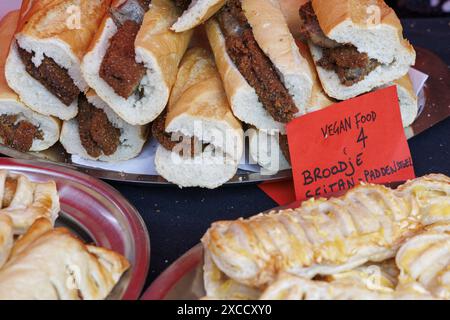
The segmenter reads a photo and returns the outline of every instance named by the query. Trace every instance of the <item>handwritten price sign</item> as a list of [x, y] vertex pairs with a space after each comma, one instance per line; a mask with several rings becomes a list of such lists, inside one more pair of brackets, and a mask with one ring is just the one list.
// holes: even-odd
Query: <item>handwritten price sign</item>
[[373, 183], [384, 183], [402, 181], [415, 178], [412, 160], [402, 125], [401, 117], [396, 88], [392, 86], [363, 96], [346, 101], [296, 119], [287, 125], [287, 130], [293, 170], [295, 190], [297, 200], [301, 200], [311, 197], [318, 197], [353, 188], [362, 182]]

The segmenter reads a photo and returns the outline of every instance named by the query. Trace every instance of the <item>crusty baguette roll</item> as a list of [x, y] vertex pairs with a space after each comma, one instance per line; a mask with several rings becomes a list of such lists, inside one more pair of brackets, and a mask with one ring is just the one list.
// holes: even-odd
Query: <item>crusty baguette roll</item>
[[108, 120], [115, 128], [120, 129], [120, 142], [113, 154], [107, 155], [103, 152], [98, 156], [93, 156], [89, 154], [81, 142], [78, 117], [74, 119], [64, 122], [61, 133], [60, 142], [69, 154], [76, 155], [86, 159], [110, 162], [125, 161], [137, 157], [140, 153], [147, 139], [148, 133], [148, 126], [134, 126], [127, 123], [122, 119], [103, 101], [99, 98], [92, 89], [86, 95], [87, 101], [95, 108], [101, 110], [105, 113]]
[[[6, 78], [10, 87], [19, 94], [22, 101], [33, 110], [42, 114], [54, 116], [66, 121], [76, 116], [78, 110], [76, 100], [63, 102], [67, 97], [65, 91], [70, 85], [72, 94], [76, 97], [76, 91], [84, 92], [88, 87], [81, 73], [81, 61], [100, 23], [110, 4], [110, 0], [64, 0], [44, 1], [31, 0], [23, 2], [22, 7], [21, 18], [15, 39], [12, 44], [10, 52], [6, 65]], [[61, 93], [59, 97], [46, 88], [43, 82], [30, 75], [19, 51], [20, 46], [28, 55], [32, 55], [29, 67], [38, 68], [51, 59], [52, 66], [48, 67], [45, 74], [40, 70], [36, 72]], [[69, 78], [65, 80], [71, 83], [69, 84], [60, 82], [60, 77], [50, 74], [55, 71], [54, 63], [60, 68], [59, 73], [63, 73]]]
[[[306, 106], [309, 100], [313, 83], [310, 69], [307, 62], [300, 54], [277, 1], [271, 0], [241, 0], [242, 9], [253, 31], [253, 35], [259, 46], [274, 66], [284, 86], [288, 91], [299, 111], [297, 115], [304, 114]], [[274, 120], [264, 107], [254, 89], [247, 81], [233, 62], [228, 54], [224, 35], [218, 22], [213, 18], [206, 25], [207, 34], [213, 51], [219, 71], [223, 80], [225, 89], [233, 111], [237, 118], [260, 129], [267, 130], [277, 130], [285, 134], [285, 124]]]
[[60, 132], [60, 121], [54, 117], [45, 116], [33, 111], [21, 102], [17, 94], [9, 88], [5, 78], [5, 66], [10, 46], [19, 18], [20, 11], [13, 11], [3, 18], [0, 24], [0, 37], [2, 41], [0, 44], [0, 116], [5, 117], [16, 117], [15, 121], [15, 125], [21, 121], [25, 121], [31, 124], [39, 130], [39, 137], [34, 137], [31, 144], [26, 145], [22, 142], [16, 140], [21, 134], [20, 130], [13, 132], [14, 139], [0, 135], [0, 139], [1, 143], [9, 145], [22, 151], [42, 151], [47, 149], [53, 145], [58, 141]]
[[0, 270], [8, 258], [13, 245], [14, 239], [14, 235], [13, 230], [12, 221], [8, 215], [0, 215]]
[[[424, 227], [436, 223], [450, 222], [450, 178], [443, 175], [430, 175], [407, 182], [395, 190], [378, 185], [362, 185], [349, 191], [341, 198], [321, 199], [312, 199], [303, 203], [299, 208], [279, 211], [264, 215], [259, 215], [246, 220], [216, 222], [203, 237], [202, 242], [205, 250], [212, 263], [205, 264], [205, 268], [218, 268], [214, 277], [205, 278], [205, 281], [219, 281], [225, 277], [254, 288], [263, 288], [274, 281], [280, 273], [284, 272], [311, 279], [318, 275], [335, 274], [353, 269], [370, 261], [379, 262], [394, 257], [401, 245], [410, 237], [421, 232]], [[212, 284], [205, 284], [207, 289]]]
[[[189, 155], [180, 155], [180, 148], [183, 144], [179, 144], [171, 151], [162, 146], [158, 147], [155, 160], [157, 172], [166, 179], [182, 187], [195, 187], [216, 188], [231, 179], [237, 171], [238, 165], [243, 153], [243, 132], [241, 124], [233, 115], [229, 105], [218, 73], [211, 54], [203, 48], [193, 48], [188, 51], [183, 59], [169, 103], [165, 127], [168, 134], [178, 134], [184, 137], [183, 142], [189, 141]], [[197, 139], [202, 145], [199, 153], [195, 153], [191, 156], [190, 148], [191, 138]]]
[[107, 298], [114, 287], [119, 281], [123, 274], [130, 266], [129, 262], [121, 255], [106, 249], [84, 244], [71, 234], [69, 230], [62, 228], [53, 229], [51, 224], [45, 218], [36, 221], [27, 233], [17, 241], [13, 248], [11, 255], [7, 263], [0, 271], [0, 300], [98, 300]]
[[[382, 86], [407, 74], [410, 66], [414, 65], [416, 56], [415, 50], [407, 40], [403, 38], [403, 29], [399, 20], [394, 11], [381, 0], [375, 2], [370, 0], [355, 1], [351, 0], [312, 0], [312, 6], [324, 35], [330, 39], [340, 44], [351, 45], [355, 46], [360, 53], [366, 53], [370, 59], [376, 60], [379, 64], [361, 80], [351, 85], [342, 84], [335, 70], [328, 70], [318, 65], [318, 73], [323, 86], [328, 95], [339, 100], [345, 100], [370, 91], [375, 88]], [[323, 57], [323, 49], [310, 41], [309, 44], [312, 55], [316, 63]]]
[[58, 193], [55, 181], [43, 182], [34, 182], [29, 180], [26, 176], [11, 174], [4, 170], [0, 170], [0, 215], [6, 215], [10, 217], [12, 221], [13, 231], [15, 235], [20, 235], [26, 232], [31, 225], [38, 219], [45, 218], [53, 225], [59, 214], [60, 206]]
[[173, 25], [172, 28], [175, 32], [181, 32], [186, 31], [192, 29], [201, 24], [207, 20], [212, 16], [225, 4], [226, 0], [192, 0], [192, 1], [187, 10], [186, 9]]
[[[83, 61], [82, 70], [85, 78], [90, 87], [94, 89], [100, 98], [106, 102], [120, 117], [132, 125], [144, 125], [153, 121], [164, 109], [168, 101], [171, 89], [175, 81], [179, 64], [187, 48], [192, 35], [192, 31], [177, 33], [171, 31], [170, 27], [179, 15], [180, 11], [171, 0], [153, 0], [147, 12], [144, 17], [135, 41], [136, 62], [144, 64], [146, 70], [145, 75], [141, 81], [140, 86], [143, 92], [143, 97], [141, 98], [134, 94], [126, 98], [119, 95], [100, 75], [100, 67], [110, 45], [110, 40], [117, 33], [118, 28], [112, 16], [106, 15]], [[127, 5], [127, 0], [121, 0], [113, 2], [113, 8], [119, 10], [122, 6]]]

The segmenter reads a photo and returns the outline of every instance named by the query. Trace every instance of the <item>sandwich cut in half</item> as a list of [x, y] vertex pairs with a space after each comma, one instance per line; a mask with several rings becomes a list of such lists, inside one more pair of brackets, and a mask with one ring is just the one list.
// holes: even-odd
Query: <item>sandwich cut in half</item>
[[181, 12], [172, 0], [155, 0], [149, 1], [127, 0], [115, 0], [109, 12], [101, 24], [83, 61], [82, 68], [84, 77], [91, 88], [95, 90], [99, 97], [104, 101], [123, 119], [131, 125], [144, 125], [150, 123], [164, 110], [177, 74], [179, 64], [188, 46], [192, 35], [192, 30], [177, 34], [169, 29], [176, 20]]
[[81, 61], [100, 23], [110, 4], [109, 0], [26, 0], [22, 2], [21, 16], [16, 34], [10, 50], [6, 65], [5, 73], [9, 86], [19, 95], [21, 100], [33, 110], [42, 114], [54, 116], [66, 121], [76, 116], [78, 111], [77, 100], [80, 93], [86, 91], [88, 86], [82, 75], [81, 68]]
[[134, 126], [127, 123], [122, 119], [103, 101], [97, 96], [93, 90], [89, 90], [86, 95], [80, 95], [78, 102], [79, 110], [77, 117], [63, 123], [60, 140], [61, 143], [69, 154], [77, 155], [83, 158], [91, 160], [98, 160], [108, 162], [124, 161], [134, 158], [140, 154], [148, 136], [148, 126]]
[[310, 69], [307, 62], [299, 52], [279, 5], [277, 0], [230, 0], [206, 25], [207, 33], [225, 89], [233, 111], [237, 118], [259, 129], [268, 130], [277, 130], [285, 134], [285, 124], [300, 115], [305, 113], [305, 108], [310, 98], [313, 83]]
[[189, 50], [183, 59], [169, 103], [167, 113], [162, 114], [153, 124], [152, 133], [160, 144], [157, 150], [155, 161], [157, 172], [167, 180], [182, 187], [196, 187], [215, 188], [223, 184], [232, 178], [236, 172], [243, 153], [243, 132], [241, 124], [234, 116], [227, 100], [220, 77], [211, 54], [203, 48], [194, 48]]
[[13, 11], [3, 18], [0, 24], [0, 38], [3, 40], [0, 43], [0, 142], [19, 151], [24, 152], [32, 151], [34, 152], [46, 150], [53, 145], [59, 140], [60, 130], [60, 121], [52, 117], [42, 115], [30, 109], [20, 100], [18, 96], [8, 85], [5, 78], [5, 65], [9, 50], [9, 46], [15, 32], [19, 18], [19, 11]]
[[346, 100], [385, 85], [407, 74], [410, 66], [414, 65], [416, 56], [415, 50], [407, 40], [403, 38], [403, 31], [400, 21], [393, 10], [381, 0], [313, 0], [303, 5], [300, 9], [300, 26], [302, 38], [308, 42], [323, 88], [328, 95], [339, 100]]

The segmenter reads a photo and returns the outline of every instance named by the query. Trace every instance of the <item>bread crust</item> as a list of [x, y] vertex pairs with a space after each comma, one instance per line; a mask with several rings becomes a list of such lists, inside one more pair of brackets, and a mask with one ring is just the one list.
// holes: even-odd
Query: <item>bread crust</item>
[[210, 53], [203, 49], [195, 48], [188, 51], [182, 62], [175, 86], [174, 86], [168, 107], [168, 112], [166, 120], [166, 126], [170, 126], [171, 122], [181, 115], [189, 115], [200, 120], [207, 119], [226, 122], [229, 127], [238, 130], [242, 130], [242, 125], [234, 116], [231, 110], [226, 96], [217, 70], [212, 57]]
[[[342, 23], [349, 21], [354, 25], [364, 28], [370, 29], [372, 23], [379, 25], [389, 26], [393, 28], [397, 31], [399, 41], [406, 50], [415, 55], [414, 47], [403, 37], [403, 28], [399, 19], [394, 10], [387, 5], [383, 0], [312, 0], [312, 5], [319, 22], [321, 28], [328, 37], [332, 38], [332, 31]], [[371, 16], [372, 13], [371, 8], [379, 7], [379, 16], [374, 16], [375, 19], [380, 18], [379, 23], [375, 22]], [[332, 7], [333, 14], [329, 14]]]
[[[75, 1], [59, 0], [29, 0], [23, 2], [21, 12], [21, 19], [16, 33], [34, 38], [38, 40], [42, 40], [51, 38], [64, 43], [69, 46], [72, 52], [80, 61], [88, 48], [90, 43], [98, 28], [99, 23], [111, 5], [111, 0], [79, 0], [80, 7], [81, 29], [71, 25], [70, 19], [76, 17], [76, 11]], [[58, 19], [53, 18], [56, 14]]]

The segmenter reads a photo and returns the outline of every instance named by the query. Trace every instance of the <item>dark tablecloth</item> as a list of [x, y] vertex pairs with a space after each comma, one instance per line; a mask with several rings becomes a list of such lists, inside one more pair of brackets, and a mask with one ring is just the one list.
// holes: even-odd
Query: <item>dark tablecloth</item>
[[[250, 216], [259, 212], [273, 208], [277, 205], [261, 191], [256, 185], [234, 186], [227, 186], [214, 190], [192, 189], [180, 189], [176, 187], [165, 187], [139, 186], [120, 183], [110, 183], [116, 188], [139, 210], [147, 225], [151, 240], [151, 259], [148, 279], [146, 287], [166, 268], [189, 249], [199, 243], [201, 237], [213, 221]], [[450, 175], [450, 118], [432, 128], [409, 141], [417, 176], [429, 173], [442, 173]], [[408, 19], [403, 21], [406, 37], [415, 45], [430, 49], [450, 65], [450, 48], [448, 40], [450, 36], [450, 19]]]

